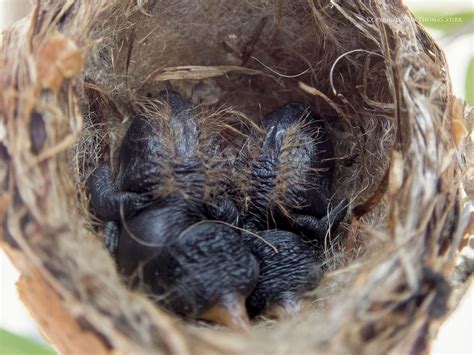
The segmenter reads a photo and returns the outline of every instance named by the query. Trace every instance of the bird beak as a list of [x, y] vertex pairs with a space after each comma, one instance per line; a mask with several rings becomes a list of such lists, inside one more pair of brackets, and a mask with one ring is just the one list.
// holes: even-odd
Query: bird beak
[[245, 306], [245, 299], [240, 296], [219, 302], [205, 311], [200, 316], [202, 319], [214, 322], [218, 324], [224, 325], [232, 329], [241, 333], [247, 333], [250, 328], [250, 323]]
[[300, 313], [301, 315], [301, 310], [302, 306], [300, 302], [288, 302], [284, 304], [275, 304], [267, 308], [264, 312], [265, 316], [271, 319], [282, 320], [286, 320], [296, 318]]

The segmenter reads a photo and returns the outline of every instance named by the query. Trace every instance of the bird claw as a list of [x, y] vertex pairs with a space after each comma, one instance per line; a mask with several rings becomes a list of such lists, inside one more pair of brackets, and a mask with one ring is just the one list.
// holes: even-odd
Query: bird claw
[[294, 216], [294, 224], [296, 228], [312, 239], [322, 241], [328, 231], [334, 231], [342, 220], [343, 220], [347, 212], [348, 207], [346, 199], [343, 199], [337, 204], [335, 208], [331, 209], [327, 215], [320, 219], [314, 216], [300, 214]]
[[327, 225], [331, 227], [331, 229], [336, 228], [341, 221], [343, 220], [346, 215], [348, 208], [348, 202], [346, 198], [344, 198], [332, 209], [330, 211], [326, 217], [323, 217], [327, 220]]

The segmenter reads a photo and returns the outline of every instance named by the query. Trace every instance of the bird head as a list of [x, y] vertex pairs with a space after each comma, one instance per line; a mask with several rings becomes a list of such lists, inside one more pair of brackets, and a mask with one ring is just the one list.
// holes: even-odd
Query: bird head
[[313, 115], [309, 107], [301, 103], [292, 102], [278, 108], [263, 117], [262, 121], [266, 134], [264, 144], [263, 151], [268, 152], [279, 152], [289, 128], [293, 126], [312, 119]]
[[250, 326], [244, 301], [256, 285], [259, 271], [258, 262], [243, 242], [242, 237], [236, 230], [225, 224], [213, 222], [201, 222], [193, 225], [182, 232], [180, 236], [169, 245], [166, 252], [166, 258], [162, 256], [158, 262], [163, 266], [157, 267], [161, 272], [157, 273], [157, 283], [165, 281], [167, 293], [165, 304], [174, 311], [193, 318], [202, 319], [224, 325], [236, 330], [244, 331]]

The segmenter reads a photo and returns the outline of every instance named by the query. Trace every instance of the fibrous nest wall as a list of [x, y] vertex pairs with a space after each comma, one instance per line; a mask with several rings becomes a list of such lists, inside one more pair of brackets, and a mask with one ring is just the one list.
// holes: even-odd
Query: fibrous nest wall
[[[31, 16], [4, 33], [0, 60], [2, 189], [3, 231], [5, 249], [23, 274], [19, 287], [23, 299], [52, 342], [62, 351], [174, 352], [178, 353], [245, 352], [275, 353], [420, 351], [428, 346], [429, 339], [451, 306], [449, 277], [469, 223], [463, 184], [470, 185], [464, 172], [472, 157], [463, 152], [467, 109], [453, 97], [444, 55], [400, 1], [213, 1], [102, 1], [38, 2]], [[145, 99], [169, 87], [182, 92], [210, 116], [235, 116], [242, 122], [258, 122], [262, 115], [289, 101], [305, 102], [326, 121], [335, 150], [336, 175], [333, 185], [334, 199], [348, 198], [351, 212], [336, 235], [327, 239], [327, 274], [311, 296], [313, 307], [297, 319], [278, 323], [262, 321], [245, 337], [220, 329], [186, 324], [154, 306], [145, 296], [126, 289], [115, 271], [114, 263], [102, 246], [98, 224], [89, 211], [85, 179], [100, 159], [113, 161], [129, 118]]]

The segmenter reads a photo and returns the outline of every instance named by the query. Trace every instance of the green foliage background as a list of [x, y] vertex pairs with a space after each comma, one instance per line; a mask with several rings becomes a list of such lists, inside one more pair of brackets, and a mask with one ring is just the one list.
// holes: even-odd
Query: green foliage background
[[2, 329], [0, 329], [0, 354], [3, 355], [53, 355], [57, 353], [50, 347], [46, 345], [41, 344], [33, 340], [23, 337], [17, 335]]

